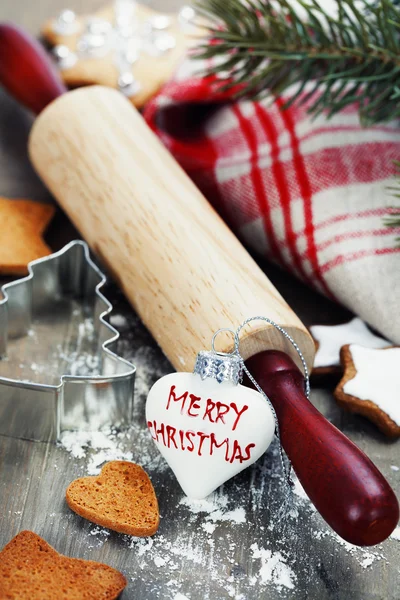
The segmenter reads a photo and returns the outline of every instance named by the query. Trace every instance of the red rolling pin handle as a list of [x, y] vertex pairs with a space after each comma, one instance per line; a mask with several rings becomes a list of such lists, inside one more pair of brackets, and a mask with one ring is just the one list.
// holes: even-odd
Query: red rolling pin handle
[[303, 376], [290, 357], [282, 352], [272, 350], [263, 352], [251, 358], [246, 363], [250, 371], [272, 402], [278, 419], [282, 444], [304, 489], [317, 509], [329, 525], [343, 538], [352, 544], [364, 546], [379, 544], [391, 534], [399, 521], [399, 506], [396, 496], [386, 480], [367, 456], [341, 432], [324, 418], [305, 396]]
[[67, 91], [56, 70], [43, 48], [40, 44], [17, 27], [10, 24], [0, 24], [0, 83], [20, 102], [36, 114], [40, 113], [51, 101]]
[[[305, 397], [303, 376], [289, 357], [282, 352], [266, 351], [247, 361], [249, 368], [274, 405], [279, 420], [282, 443], [305, 490], [323, 517], [336, 532], [349, 542], [358, 545], [375, 545], [386, 539], [396, 526], [399, 518], [399, 508], [397, 500], [388, 483], [365, 454], [322, 416]], [[38, 114], [54, 99], [66, 91], [58, 75], [41, 46], [22, 31], [12, 25], [0, 24], [0, 82], [23, 104]]]

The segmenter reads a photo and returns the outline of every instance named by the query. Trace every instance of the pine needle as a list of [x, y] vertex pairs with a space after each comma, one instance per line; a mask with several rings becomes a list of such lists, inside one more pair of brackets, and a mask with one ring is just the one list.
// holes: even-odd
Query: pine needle
[[[303, 90], [310, 80], [316, 83], [311, 99], [320, 92], [310, 107], [311, 114], [326, 110], [330, 116], [354, 102], [358, 102], [360, 117], [364, 125], [387, 121], [400, 116], [400, 8], [398, 0], [337, 0], [337, 16], [331, 16], [314, 0], [274, 0], [197, 0], [196, 8], [209, 27], [209, 35], [195, 55], [200, 59], [218, 58], [211, 71], [227, 82], [227, 71], [231, 74], [230, 83], [241, 83], [241, 93], [253, 97], [281, 94], [294, 84]], [[286, 107], [301, 97], [298, 93], [295, 99], [287, 98]], [[355, 93], [346, 93], [351, 88]]]
[[[384, 224], [389, 227], [395, 228], [400, 226], [400, 206], [398, 201], [396, 206], [391, 206], [391, 214], [384, 219]], [[400, 198], [400, 161], [394, 161], [398, 172], [396, 184], [394, 186], [387, 188], [392, 192], [393, 197], [399, 200]], [[400, 237], [396, 237], [396, 241], [398, 246], [400, 246]]]

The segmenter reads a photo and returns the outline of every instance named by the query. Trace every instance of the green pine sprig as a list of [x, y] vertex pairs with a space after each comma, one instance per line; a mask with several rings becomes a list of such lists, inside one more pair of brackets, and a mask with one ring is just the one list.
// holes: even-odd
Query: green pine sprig
[[[393, 208], [392, 211], [393, 211], [391, 215], [390, 216], [386, 218], [384, 222], [386, 226], [395, 228], [396, 227], [400, 227], [400, 208]], [[399, 236], [395, 238], [396, 240], [397, 245], [400, 245], [400, 236]], [[396, 197], [400, 198], [400, 193], [395, 195], [398, 196]]]
[[[289, 0], [197, 0], [197, 9], [206, 21], [210, 37], [198, 48], [197, 55], [201, 59], [218, 58], [208, 72], [219, 75], [227, 82], [226, 73], [230, 73], [227, 87], [238, 84], [242, 87], [239, 95], [280, 94], [296, 83], [297, 88], [286, 103], [286, 107], [297, 101], [311, 101], [310, 112], [315, 115], [323, 111], [332, 116], [351, 103], [358, 102], [361, 121], [366, 124], [388, 121], [400, 117], [400, 8], [397, 0], [337, 0], [338, 16], [333, 18], [319, 5], [318, 0], [296, 0], [303, 13]], [[305, 87], [312, 80], [312, 90], [302, 95]], [[315, 97], [317, 91], [323, 92]]]
[[[397, 205], [392, 207], [391, 208], [391, 214], [384, 219], [384, 224], [389, 227], [395, 228], [396, 227], [400, 227], [400, 203], [399, 205], [400, 197], [400, 162], [395, 160], [395, 164], [397, 168], [397, 180], [395, 185], [389, 188], [392, 193], [393, 197], [398, 199]], [[400, 245], [400, 236], [396, 238], [397, 245]]]

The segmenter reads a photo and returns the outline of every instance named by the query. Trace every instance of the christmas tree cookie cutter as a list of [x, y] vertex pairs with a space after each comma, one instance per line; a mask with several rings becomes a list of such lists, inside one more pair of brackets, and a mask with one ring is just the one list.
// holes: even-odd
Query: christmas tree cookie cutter
[[0, 288], [3, 296], [0, 303], [0, 435], [46, 442], [58, 440], [62, 431], [74, 429], [96, 431], [108, 427], [120, 428], [129, 424], [132, 418], [135, 366], [115, 353], [119, 333], [106, 321], [113, 307], [100, 291], [106, 281], [106, 277], [91, 260], [88, 247], [85, 242], [78, 240], [70, 243], [61, 250], [47, 257], [33, 261], [28, 265], [29, 275]]

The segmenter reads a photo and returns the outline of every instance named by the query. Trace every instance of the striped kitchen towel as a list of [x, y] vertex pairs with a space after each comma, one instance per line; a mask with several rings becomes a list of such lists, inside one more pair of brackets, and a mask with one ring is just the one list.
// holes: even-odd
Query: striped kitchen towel
[[146, 107], [145, 118], [184, 169], [245, 244], [293, 273], [318, 291], [342, 303], [395, 343], [400, 344], [400, 249], [394, 241], [400, 230], [383, 226], [383, 219], [395, 202], [387, 188], [393, 184], [394, 160], [400, 159], [400, 127], [399, 122], [361, 128], [355, 104], [328, 120], [322, 115], [313, 120], [307, 112], [307, 103], [281, 111], [287, 96], [274, 101], [231, 101], [226, 92], [219, 91], [213, 79], [198, 76], [197, 71], [205, 66], [199, 61], [186, 60], [175, 76]]

